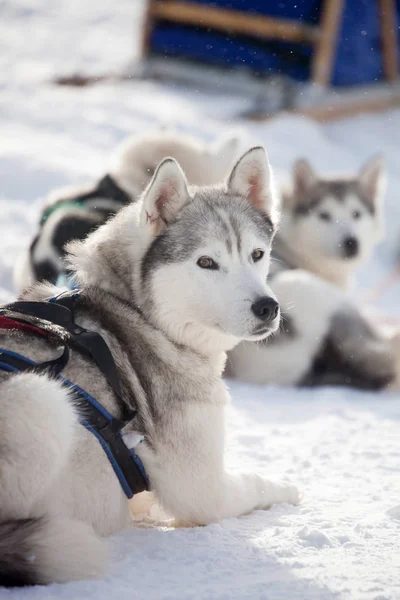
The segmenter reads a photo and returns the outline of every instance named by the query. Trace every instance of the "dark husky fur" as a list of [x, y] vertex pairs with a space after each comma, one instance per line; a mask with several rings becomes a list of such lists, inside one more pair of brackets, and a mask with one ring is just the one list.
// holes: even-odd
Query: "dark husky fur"
[[36, 536], [40, 530], [42, 525], [42, 519], [21, 519], [7, 521], [0, 523], [0, 586], [9, 587], [18, 587], [27, 586], [44, 583], [38, 579], [38, 571], [35, 564], [34, 545], [32, 538]]
[[[83, 240], [93, 231], [102, 224], [110, 217], [116, 214], [122, 207], [130, 202], [130, 198], [108, 174], [94, 186], [81, 193], [62, 196], [56, 201], [44, 208], [42, 213], [39, 232], [35, 237], [30, 247], [30, 258], [32, 270], [36, 281], [48, 281], [55, 284], [58, 278], [66, 269], [63, 261], [66, 253], [65, 248], [68, 243], [73, 240]], [[37, 249], [41, 236], [49, 236], [48, 243], [57, 257], [57, 261], [48, 257], [37, 257]]]
[[387, 343], [369, 324], [360, 314], [357, 310], [348, 308], [347, 310], [334, 315], [331, 321], [329, 332], [323, 341], [319, 351], [313, 362], [310, 370], [299, 385], [310, 386], [330, 385], [337, 386], [348, 386], [366, 390], [379, 390], [388, 386], [395, 378], [396, 372]]

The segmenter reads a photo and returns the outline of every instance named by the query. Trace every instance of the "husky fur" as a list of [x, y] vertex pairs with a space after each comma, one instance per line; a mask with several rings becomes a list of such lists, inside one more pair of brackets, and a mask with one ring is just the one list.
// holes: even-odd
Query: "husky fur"
[[274, 339], [257, 343], [242, 343], [229, 354], [227, 373], [248, 382], [290, 385], [351, 385], [359, 388], [380, 389], [394, 383], [399, 373], [398, 339], [388, 340], [370, 324], [359, 307], [355, 305], [344, 291], [349, 287], [354, 270], [366, 259], [382, 233], [381, 208], [385, 184], [385, 176], [381, 159], [375, 158], [367, 163], [356, 177], [320, 178], [305, 160], [298, 161], [294, 167], [292, 189], [284, 191], [280, 230], [274, 238], [270, 285], [280, 303], [282, 312], [282, 327]]
[[[171, 156], [177, 160], [184, 170], [191, 185], [205, 185], [219, 183], [226, 176], [236, 157], [238, 142], [238, 138], [231, 136], [222, 137], [211, 144], [207, 145], [190, 136], [167, 130], [162, 132], [157, 131], [127, 138], [116, 151], [112, 158], [109, 173], [120, 189], [133, 199], [137, 199], [150, 180], [161, 160], [167, 156]], [[98, 227], [121, 208], [121, 203], [109, 197], [103, 197], [101, 193], [85, 202], [85, 210], [73, 204], [74, 201], [97, 189], [97, 184], [92, 186], [77, 186], [60, 189], [51, 193], [43, 211], [59, 205], [40, 228], [36, 237], [17, 262], [14, 274], [14, 284], [18, 294], [37, 281], [49, 280], [54, 284], [60, 275], [65, 272], [64, 256], [66, 243], [74, 239], [83, 239], [92, 231]]]
[[[259, 473], [227, 473], [224, 467], [224, 412], [229, 396], [221, 375], [228, 350], [241, 340], [261, 340], [278, 329], [280, 317], [277, 303], [267, 284], [270, 248], [275, 226], [275, 200], [271, 190], [269, 165], [263, 148], [253, 148], [238, 161], [224, 186], [189, 188], [182, 170], [173, 159], [163, 160], [140, 201], [130, 204], [82, 242], [74, 242], [70, 248], [69, 261], [82, 291], [83, 305], [77, 313], [77, 323], [102, 334], [108, 344], [120, 374], [124, 408], [136, 408], [139, 414], [124, 429], [126, 441], [142, 434], [145, 440], [134, 448], [142, 461], [157, 502], [177, 520], [200, 526], [280, 503], [298, 503], [300, 493], [291, 483], [273, 482]], [[3, 584], [18, 585], [97, 577], [104, 571], [107, 554], [102, 538], [130, 525], [128, 502], [99, 442], [78, 421], [78, 410], [70, 393], [55, 380], [37, 372], [12, 375], [1, 372], [0, 453], [0, 580]], [[113, 416], [120, 417], [122, 409], [98, 369], [86, 357], [73, 352], [64, 375], [96, 398]], [[55, 355], [52, 343], [20, 332], [1, 331], [1, 345], [40, 362]], [[54, 295], [58, 288], [40, 283], [22, 296], [36, 301]], [[256, 312], [260, 299], [276, 303], [272, 313]]]

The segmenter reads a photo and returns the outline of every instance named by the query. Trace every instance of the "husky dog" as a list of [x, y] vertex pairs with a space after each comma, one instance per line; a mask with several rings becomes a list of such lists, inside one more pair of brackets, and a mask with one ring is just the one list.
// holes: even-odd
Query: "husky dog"
[[311, 272], [345, 290], [349, 288], [354, 272], [369, 256], [373, 248], [382, 236], [382, 202], [385, 186], [385, 176], [382, 159], [375, 156], [363, 166], [356, 177], [319, 177], [306, 160], [302, 159], [296, 162], [293, 169], [293, 183], [291, 188], [282, 191], [282, 216], [279, 232], [274, 241], [275, 269], [300, 268]]
[[252, 383], [272, 383], [286, 385], [346, 385], [370, 389], [380, 389], [395, 383], [399, 370], [399, 343], [397, 335], [390, 341], [374, 329], [359, 309], [344, 292], [356, 267], [366, 258], [381, 235], [381, 208], [385, 179], [381, 160], [375, 157], [363, 167], [356, 178], [319, 178], [304, 159], [295, 164], [292, 191], [284, 191], [280, 230], [274, 240], [270, 278], [270, 285], [280, 303], [282, 312], [282, 327], [274, 339], [257, 343], [242, 343], [228, 355], [227, 374]]
[[42, 212], [39, 230], [29, 248], [17, 262], [14, 274], [14, 283], [18, 294], [37, 281], [48, 281], [60, 284], [65, 283], [66, 270], [64, 260], [66, 243], [74, 239], [83, 239], [91, 232], [133, 199], [137, 198], [151, 178], [157, 166], [165, 156], [172, 156], [177, 160], [184, 170], [191, 185], [205, 185], [217, 183], [223, 180], [236, 157], [238, 142], [236, 137], [223, 137], [208, 146], [189, 136], [168, 131], [143, 134], [143, 136], [131, 136], [123, 142], [114, 155], [109, 173], [93, 186], [68, 187], [51, 193], [48, 201]]
[[[271, 242], [275, 227], [275, 200], [270, 187], [270, 168], [263, 148], [252, 148], [237, 163], [224, 186], [189, 188], [183, 172], [173, 158], [162, 161], [140, 201], [132, 203], [81, 242], [72, 242], [68, 259], [79, 285], [83, 302], [76, 314], [76, 322], [87, 329], [101, 333], [113, 355], [121, 383], [122, 403], [118, 403], [96, 365], [78, 352], [73, 352], [65, 371], [68, 379], [83, 388], [116, 417], [137, 410], [137, 416], [127, 423], [124, 432], [127, 443], [138, 433], [145, 439], [135, 447], [149, 479], [152, 492], [167, 512], [183, 522], [200, 525], [266, 508], [276, 503], [298, 503], [300, 494], [291, 483], [273, 482], [258, 473], [227, 473], [224, 467], [224, 408], [229, 398], [221, 376], [227, 351], [242, 340], [261, 340], [278, 329], [280, 317], [278, 304], [267, 283]], [[0, 582], [42, 583], [100, 576], [107, 558], [101, 538], [127, 527], [130, 520], [127, 500], [97, 439], [78, 423], [78, 410], [69, 391], [53, 378], [33, 372], [12, 375], [1, 373], [0, 456]], [[0, 331], [2, 347], [42, 362], [55, 354], [51, 342], [20, 331]], [[57, 288], [41, 283], [24, 294], [23, 299], [38, 301], [55, 294]]]

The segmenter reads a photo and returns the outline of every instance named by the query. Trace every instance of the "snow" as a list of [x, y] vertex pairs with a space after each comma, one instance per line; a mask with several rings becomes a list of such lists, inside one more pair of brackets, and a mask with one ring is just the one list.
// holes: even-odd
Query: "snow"
[[[175, 599], [179, 598], [326, 599], [341, 598], [383, 600], [400, 598], [400, 444], [400, 404], [398, 396], [329, 389], [303, 390], [255, 387], [229, 382], [233, 398], [228, 414], [229, 449], [226, 462], [230, 468], [246, 468], [296, 480], [304, 491], [304, 503], [297, 507], [281, 506], [203, 528], [179, 529], [148, 527], [126, 531], [112, 539], [113, 559], [109, 574], [102, 580], [0, 592], [0, 599], [119, 598]], [[128, 134], [165, 122], [208, 139], [233, 128], [242, 131], [243, 147], [252, 142], [264, 142], [280, 181], [293, 160], [301, 154], [311, 159], [316, 168], [331, 172], [356, 169], [372, 154], [382, 151], [388, 164], [390, 184], [385, 206], [386, 236], [369, 264], [360, 273], [355, 297], [378, 282], [393, 265], [399, 249], [400, 205], [397, 196], [400, 185], [398, 133], [400, 129], [400, 111], [360, 116], [335, 123], [319, 124], [298, 116], [283, 116], [264, 123], [249, 123], [231, 118], [243, 100], [152, 82], [103, 83], [84, 89], [54, 87], [49, 79], [78, 70], [95, 75], [126, 67], [138, 50], [138, 36], [143, 8], [142, 0], [97, 0], [96, 4], [67, 0], [4, 0], [0, 6], [0, 206], [1, 210], [0, 301], [12, 299], [12, 266], [16, 256], [34, 233], [39, 207], [48, 191], [56, 186], [88, 180], [105, 172], [112, 149]], [[398, 284], [380, 299], [379, 308], [395, 316], [400, 314]]]

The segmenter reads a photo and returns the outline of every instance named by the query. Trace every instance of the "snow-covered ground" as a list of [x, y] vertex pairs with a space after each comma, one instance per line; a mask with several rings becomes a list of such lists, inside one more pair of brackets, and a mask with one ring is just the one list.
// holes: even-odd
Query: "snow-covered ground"
[[[198, 529], [133, 529], [113, 538], [114, 560], [109, 574], [104, 580], [13, 591], [0, 590], [0, 599], [89, 598], [145, 598], [149, 599], [208, 598], [329, 599], [338, 598], [386, 600], [400, 598], [400, 398], [396, 395], [369, 394], [331, 389], [305, 390], [258, 388], [231, 383], [233, 403], [229, 411], [229, 451], [227, 460], [231, 468], [246, 467], [295, 479], [305, 491], [304, 503], [298, 507], [280, 507]], [[86, 3], [74, 0], [2, 0], [0, 10], [0, 300], [12, 298], [12, 266], [18, 252], [30, 240], [44, 196], [52, 187], [87, 180], [105, 172], [112, 148], [127, 135], [166, 121], [209, 140], [227, 129], [240, 128], [244, 145], [254, 142], [264, 142], [280, 177], [297, 156], [306, 155], [321, 171], [356, 170], [372, 153], [383, 152], [389, 168], [389, 189], [385, 208], [387, 236], [369, 264], [360, 272], [357, 294], [373, 285], [391, 268], [400, 245], [399, 150], [400, 111], [321, 125], [300, 117], [283, 117], [264, 123], [251, 124], [232, 120], [233, 100], [151, 82], [105, 83], [83, 89], [55, 87], [48, 82], [51, 77], [77, 70], [94, 74], [125, 67], [137, 52], [143, 0], [101, 0]], [[395, 316], [400, 314], [400, 286], [396, 286], [380, 299], [380, 308]]]

